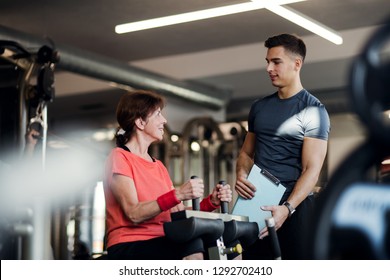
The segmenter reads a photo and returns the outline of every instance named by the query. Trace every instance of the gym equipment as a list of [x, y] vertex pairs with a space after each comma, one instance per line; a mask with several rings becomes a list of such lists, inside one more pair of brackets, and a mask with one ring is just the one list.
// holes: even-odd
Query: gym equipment
[[368, 41], [361, 54], [353, 63], [350, 76], [350, 97], [353, 108], [363, 123], [369, 131], [374, 141], [380, 142], [387, 147], [390, 142], [390, 126], [388, 114], [383, 113], [390, 108], [390, 94], [388, 93], [390, 86], [390, 62], [386, 53], [386, 48], [389, 42], [390, 26], [390, 19], [388, 19], [387, 24], [378, 29]]
[[[39, 130], [42, 137], [39, 142], [39, 147], [42, 153], [40, 159], [42, 170], [45, 170], [47, 123], [47, 103], [53, 100], [54, 91], [53, 84], [54, 80], [53, 75], [54, 66], [58, 59], [58, 52], [47, 46], [43, 46], [36, 50], [28, 50], [15, 41], [0, 40], [0, 64], [1, 68], [0, 85], [2, 96], [2, 101], [0, 105], [0, 161], [8, 164], [14, 160], [11, 155], [16, 154], [23, 158], [26, 131], [29, 126], [34, 126]], [[10, 207], [14, 211], [30, 213], [22, 218], [18, 216], [3, 215], [5, 222], [0, 225], [0, 230], [6, 233], [0, 236], [0, 248], [16, 239], [14, 250], [18, 252], [15, 256], [6, 255], [1, 258], [34, 259], [48, 259], [52, 257], [50, 245], [50, 215], [48, 202], [37, 198], [31, 198], [28, 205], [16, 203]], [[6, 194], [0, 204], [8, 204]], [[5, 188], [13, 188], [6, 184]], [[0, 211], [6, 214], [7, 211]]]
[[[195, 211], [200, 211], [200, 198], [196, 198], [192, 199], [192, 209]], [[199, 178], [197, 176], [191, 176], [191, 179]]]
[[275, 260], [281, 260], [281, 251], [277, 234], [275, 227], [275, 221], [273, 217], [269, 217], [271, 218], [267, 218], [265, 221], [268, 231], [271, 241], [274, 257]]
[[[390, 185], [376, 185], [369, 181], [369, 176], [368, 172], [371, 167], [380, 162], [382, 153], [389, 149], [383, 150], [372, 144], [372, 140], [368, 140], [354, 151], [341, 165], [332, 177], [327, 188], [319, 195], [316, 207], [314, 223], [314, 230], [312, 248], [309, 258], [320, 259], [386, 259], [390, 258], [390, 249], [388, 244], [389, 234], [385, 239], [384, 232], [379, 228], [375, 228], [379, 224], [381, 228], [388, 228], [390, 224], [389, 214], [387, 214], [390, 210], [390, 204], [389, 199], [386, 204], [382, 199], [390, 194]], [[381, 240], [383, 248], [387, 246], [387, 255], [376, 249], [380, 248], [375, 244]], [[381, 237], [370, 234], [371, 231], [376, 231]], [[366, 211], [370, 208], [375, 208], [378, 212]], [[363, 221], [368, 223], [356, 223], [356, 221]], [[376, 196], [378, 192], [382, 193], [380, 197]], [[356, 197], [357, 187], [359, 196]], [[382, 189], [376, 192], [377, 187]]]
[[308, 258], [319, 259], [390, 259], [390, 185], [376, 183], [377, 177], [369, 172], [375, 170], [382, 160], [390, 155], [390, 123], [384, 112], [390, 108], [390, 97], [388, 93], [390, 77], [390, 64], [382, 50], [388, 41], [390, 33], [390, 18], [385, 25], [377, 30], [369, 40], [362, 53], [356, 60], [351, 68], [350, 87], [350, 95], [354, 109], [367, 128], [369, 135], [365, 143], [360, 146], [343, 161], [330, 180], [327, 188], [320, 194], [313, 221], [314, 231], [308, 252]]
[[[171, 222], [164, 223], [164, 231], [167, 237], [177, 242], [183, 242], [197, 238], [201, 238], [208, 249], [208, 255], [209, 259], [220, 260], [227, 260], [227, 254], [234, 253], [241, 254], [242, 250], [241, 242], [247, 246], [253, 244], [258, 237], [258, 228], [256, 223], [247, 221], [249, 217], [233, 215], [226, 213], [206, 212], [198, 210], [186, 210], [182, 211], [171, 213]], [[193, 200], [193, 205], [196, 209], [200, 209], [198, 200]], [[231, 243], [237, 243], [232, 247], [226, 248], [225, 244]], [[220, 205], [225, 212], [227, 207], [227, 203]], [[223, 184], [222, 180], [218, 183]]]

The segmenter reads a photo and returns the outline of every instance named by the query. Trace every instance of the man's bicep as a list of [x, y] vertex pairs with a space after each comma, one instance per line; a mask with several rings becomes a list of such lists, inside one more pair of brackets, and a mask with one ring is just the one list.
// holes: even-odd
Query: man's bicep
[[246, 136], [245, 140], [242, 146], [237, 160], [236, 166], [237, 178], [241, 177], [246, 178], [253, 164], [255, 141], [255, 137], [254, 133], [248, 132]]
[[241, 149], [241, 153], [245, 153], [248, 157], [252, 158], [254, 157], [255, 147], [255, 141], [256, 137], [254, 133], [250, 132], [248, 132], [245, 138], [245, 140], [243, 144]]
[[327, 148], [328, 144], [326, 140], [318, 139], [317, 138], [305, 137], [302, 152], [302, 165], [303, 169], [305, 169], [309, 167], [314, 167], [319, 169], [320, 170], [321, 169], [327, 152]]

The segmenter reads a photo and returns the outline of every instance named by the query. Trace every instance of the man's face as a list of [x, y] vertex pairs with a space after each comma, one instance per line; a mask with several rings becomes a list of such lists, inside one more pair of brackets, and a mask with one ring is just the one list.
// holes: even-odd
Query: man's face
[[297, 75], [299, 75], [300, 64], [299, 57], [286, 51], [283, 46], [279, 46], [268, 49], [266, 58], [267, 64], [267, 68], [266, 68], [272, 83], [274, 87], [282, 88], [287, 87], [291, 85], [296, 81]]

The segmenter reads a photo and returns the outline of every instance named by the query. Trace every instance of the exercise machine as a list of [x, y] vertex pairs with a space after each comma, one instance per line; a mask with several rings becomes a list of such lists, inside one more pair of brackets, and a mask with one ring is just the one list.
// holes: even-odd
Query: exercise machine
[[[241, 254], [243, 250], [254, 243], [258, 238], [259, 231], [257, 223], [249, 221], [247, 216], [232, 215], [228, 213], [228, 207], [227, 202], [222, 202], [221, 207], [221, 213], [200, 211], [199, 198], [192, 200], [193, 209], [176, 212], [171, 214], [172, 221], [164, 224], [164, 231], [167, 237], [176, 242], [185, 242], [197, 238], [201, 238], [208, 251], [207, 253], [208, 259], [217, 260], [228, 260], [227, 255], [233, 253]], [[235, 244], [232, 246], [225, 246], [228, 244]], [[218, 182], [223, 184], [223, 181]]]
[[369, 133], [368, 139], [346, 158], [332, 176], [327, 187], [321, 194], [316, 207], [313, 233], [308, 258], [319, 259], [390, 259], [390, 183], [377, 177], [378, 167], [382, 161], [390, 156], [390, 120], [389, 116], [390, 102], [390, 96], [388, 92], [390, 87], [390, 65], [388, 48], [390, 36], [390, 18], [387, 23], [376, 31], [369, 39], [361, 54], [354, 62], [351, 69], [349, 90], [352, 106]]
[[[8, 175], [7, 168], [26, 159], [24, 155], [25, 144], [25, 137], [28, 127], [40, 131], [40, 144], [38, 149], [41, 153], [38, 163], [31, 166], [30, 170], [41, 172], [45, 169], [47, 122], [47, 104], [54, 99], [54, 68], [59, 59], [58, 53], [52, 48], [46, 45], [30, 51], [14, 41], [0, 40], [0, 87], [1, 91], [0, 114], [0, 172], [4, 172], [0, 176], [3, 180]], [[1, 181], [2, 192], [0, 222], [0, 245], [0, 254], [3, 259], [50, 259], [50, 217], [47, 204], [35, 198], [30, 197], [28, 203], [16, 203], [8, 204], [15, 201], [14, 196], [21, 200], [24, 193], [13, 194], [12, 191], [21, 186], [16, 186], [13, 182]], [[17, 170], [21, 170], [20, 165]]]

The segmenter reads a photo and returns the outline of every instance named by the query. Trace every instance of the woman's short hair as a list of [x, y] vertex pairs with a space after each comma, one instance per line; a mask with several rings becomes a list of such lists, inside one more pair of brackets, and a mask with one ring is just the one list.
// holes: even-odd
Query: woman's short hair
[[146, 120], [149, 115], [158, 108], [162, 109], [165, 105], [165, 99], [159, 94], [153, 91], [141, 90], [133, 90], [135, 91], [130, 91], [122, 95], [118, 103], [116, 111], [116, 115], [117, 121], [119, 125], [117, 132], [115, 136], [117, 146], [123, 146], [131, 137], [135, 130], [135, 121], [139, 118]]

